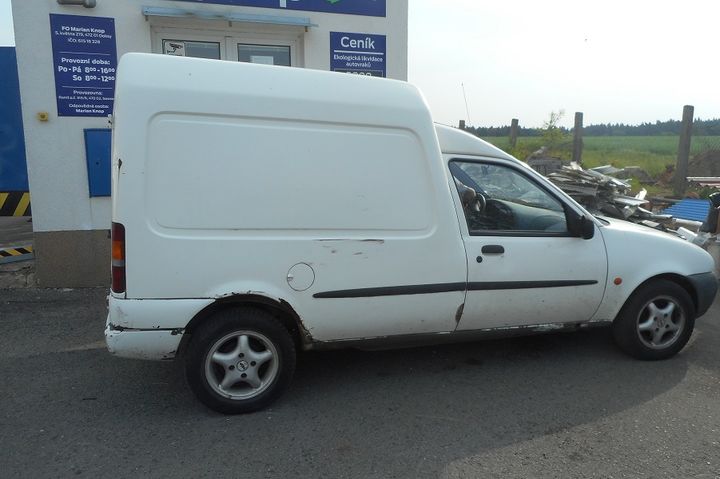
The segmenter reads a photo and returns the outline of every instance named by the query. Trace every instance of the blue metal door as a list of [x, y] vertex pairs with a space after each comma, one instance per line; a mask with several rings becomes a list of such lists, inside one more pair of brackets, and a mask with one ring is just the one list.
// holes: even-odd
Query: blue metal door
[[24, 134], [21, 110], [20, 95], [15, 47], [0, 47], [0, 82], [0, 216], [26, 216], [30, 214], [30, 210]]

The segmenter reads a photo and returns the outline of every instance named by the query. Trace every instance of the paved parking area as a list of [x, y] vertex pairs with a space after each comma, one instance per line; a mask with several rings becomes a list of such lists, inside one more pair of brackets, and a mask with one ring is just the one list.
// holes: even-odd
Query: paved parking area
[[383, 352], [346, 351], [302, 354], [292, 389], [270, 410], [245, 416], [225, 417], [209, 411], [193, 399], [176, 364], [122, 360], [109, 356], [103, 345], [105, 290], [0, 290], [0, 474], [4, 477], [362, 477], [484, 477], [720, 478], [720, 304], [699, 321], [691, 344], [673, 360], [651, 363], [633, 360], [616, 351], [606, 330]]
[[32, 245], [33, 234], [31, 218], [27, 217], [6, 217], [0, 216], [0, 248], [14, 246]]

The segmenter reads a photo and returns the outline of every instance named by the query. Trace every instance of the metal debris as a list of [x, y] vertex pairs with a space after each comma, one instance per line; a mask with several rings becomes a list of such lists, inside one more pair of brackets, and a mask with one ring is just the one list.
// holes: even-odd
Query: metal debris
[[707, 186], [716, 188], [720, 188], [720, 177], [687, 177], [688, 181], [692, 182], [704, 187]]
[[[647, 183], [643, 177], [643, 171], [636, 167], [620, 169], [608, 165], [586, 170], [574, 162], [564, 166], [558, 171], [546, 175], [551, 181], [585, 207], [592, 213], [630, 221], [651, 228], [672, 233], [709, 251], [714, 251], [720, 258], [720, 192], [710, 195], [711, 207], [704, 222], [688, 220], [676, 217], [671, 214], [657, 214], [643, 207], [648, 204], [647, 192], [644, 188], [635, 196], [630, 196], [631, 184], [611, 175], [636, 178], [642, 183]], [[687, 179], [704, 186], [713, 186], [720, 189], [720, 177], [690, 177]], [[678, 200], [665, 200], [664, 203], [671, 204]], [[657, 197], [652, 201], [657, 203]]]
[[587, 170], [583, 169], [576, 163], [572, 163], [568, 166], [563, 166], [560, 171], [547, 175], [550, 180], [581, 204], [592, 212], [638, 223], [658, 229], [665, 229], [671, 226], [673, 218], [669, 215], [658, 215], [642, 207], [650, 203], [646, 199], [647, 191], [643, 189], [637, 196], [630, 196], [631, 185], [627, 182], [604, 173], [616, 173], [620, 170], [609, 165]]

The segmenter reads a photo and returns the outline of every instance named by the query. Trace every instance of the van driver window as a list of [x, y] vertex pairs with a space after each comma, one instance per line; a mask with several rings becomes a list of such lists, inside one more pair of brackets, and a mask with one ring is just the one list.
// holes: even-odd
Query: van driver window
[[561, 234], [567, 232], [566, 216], [562, 204], [543, 189], [514, 169], [501, 165], [464, 161], [451, 161], [450, 167], [461, 201], [471, 235], [480, 235], [492, 232], [506, 232], [549, 234]]

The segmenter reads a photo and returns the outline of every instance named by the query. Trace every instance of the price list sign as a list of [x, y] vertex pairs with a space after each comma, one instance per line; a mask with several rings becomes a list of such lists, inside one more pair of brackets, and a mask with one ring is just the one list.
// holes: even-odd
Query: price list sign
[[386, 36], [360, 33], [330, 32], [331, 56], [331, 71], [335, 71], [367, 76], [386, 77]]
[[113, 18], [50, 14], [50, 19], [58, 116], [104, 117], [112, 113], [113, 109], [117, 60], [115, 26]]

